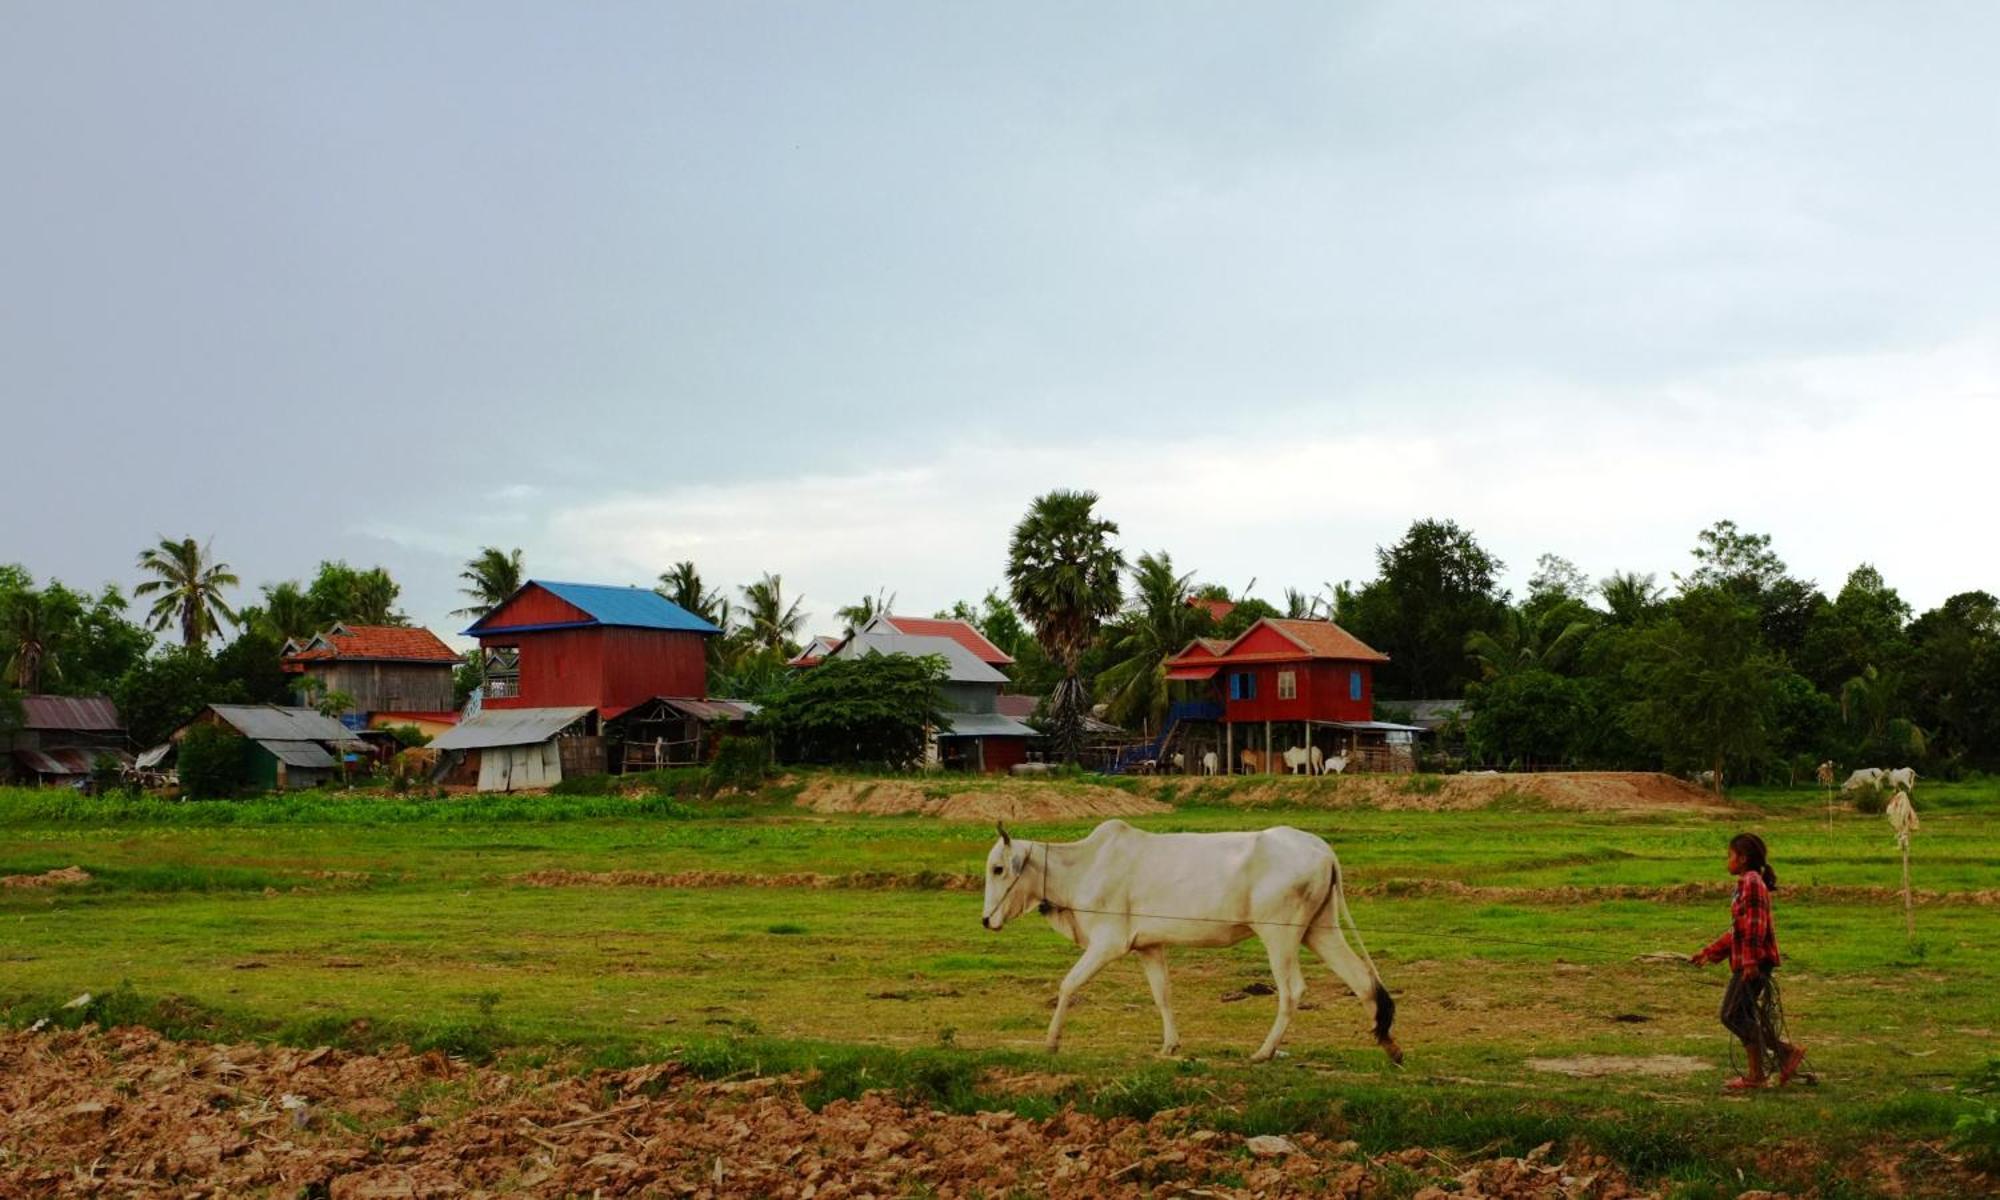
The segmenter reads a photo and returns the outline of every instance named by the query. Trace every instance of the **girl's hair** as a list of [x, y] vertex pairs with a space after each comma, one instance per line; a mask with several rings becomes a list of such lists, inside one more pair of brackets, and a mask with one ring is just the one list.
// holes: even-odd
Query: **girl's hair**
[[1777, 886], [1777, 875], [1768, 862], [1768, 850], [1761, 836], [1747, 832], [1736, 835], [1729, 843], [1729, 848], [1738, 854], [1748, 870], [1755, 871], [1762, 876], [1768, 888], [1775, 890]]

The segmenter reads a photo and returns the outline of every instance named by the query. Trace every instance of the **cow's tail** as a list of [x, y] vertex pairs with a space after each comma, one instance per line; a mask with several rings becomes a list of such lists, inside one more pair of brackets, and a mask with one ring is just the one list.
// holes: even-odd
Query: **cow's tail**
[[[1373, 984], [1374, 1035], [1395, 1062], [1401, 1062], [1401, 1053], [1391, 1034], [1395, 1011], [1395, 1002], [1383, 982], [1363, 939], [1340, 884], [1337, 863], [1330, 867], [1331, 886], [1328, 899], [1322, 906], [1322, 912], [1328, 904], [1337, 905], [1335, 932], [1339, 933], [1338, 922], [1344, 921], [1357, 952], [1368, 968]], [[1315, 914], [1314, 923], [1319, 919]]]

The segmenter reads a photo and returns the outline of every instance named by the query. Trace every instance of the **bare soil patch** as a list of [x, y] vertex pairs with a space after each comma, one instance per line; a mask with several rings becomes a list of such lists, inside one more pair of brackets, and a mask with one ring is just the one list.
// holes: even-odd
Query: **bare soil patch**
[[701, 1083], [671, 1063], [581, 1075], [468, 1067], [436, 1053], [360, 1055], [332, 1050], [168, 1042], [148, 1030], [0, 1035], [0, 1194], [19, 1195], [310, 1194], [337, 1200], [379, 1200], [484, 1194], [834, 1197], [900, 1195], [924, 1188], [941, 1197], [1023, 1191], [1057, 1197], [1134, 1197], [1161, 1193], [1248, 1198], [1311, 1191], [1340, 1198], [1374, 1195], [1421, 1170], [1485, 1197], [1614, 1200], [1645, 1195], [1602, 1158], [1579, 1152], [1559, 1162], [1548, 1145], [1522, 1158], [1454, 1159], [1422, 1148], [1368, 1158], [1353, 1144], [1306, 1135], [1255, 1139], [1191, 1127], [1187, 1110], [1165, 1111], [1147, 1122], [1063, 1112], [1041, 1121], [999, 1111], [957, 1116], [910, 1105], [879, 1091], [811, 1110], [796, 1096], [800, 1078]]
[[1170, 806], [1152, 798], [1111, 787], [1085, 784], [1056, 784], [1023, 780], [974, 781], [961, 783], [945, 780], [884, 780], [821, 778], [808, 783], [797, 803], [816, 812], [885, 815], [914, 814], [964, 821], [1020, 820], [1057, 820], [1153, 814], [1173, 811]]
[[1531, 1058], [1524, 1061], [1533, 1070], [1582, 1078], [1637, 1075], [1671, 1077], [1690, 1075], [1711, 1069], [1713, 1064], [1701, 1059], [1684, 1055], [1663, 1054], [1648, 1056], [1587, 1055], [1564, 1058]]
[[[1418, 776], [1404, 775], [1272, 776], [1262, 782], [1236, 778], [1222, 802], [1250, 807], [1282, 806], [1441, 810], [1469, 810], [1509, 804], [1535, 804], [1562, 810], [1637, 812], [1668, 810], [1734, 812], [1730, 803], [1691, 783], [1666, 774], [1647, 772], [1552, 772], [1542, 773]], [[1201, 783], [1199, 778], [1155, 777], [1144, 782], [1149, 793]]]
[[0, 877], [0, 888], [40, 888], [89, 883], [93, 877], [76, 865], [35, 874], [25, 874]]

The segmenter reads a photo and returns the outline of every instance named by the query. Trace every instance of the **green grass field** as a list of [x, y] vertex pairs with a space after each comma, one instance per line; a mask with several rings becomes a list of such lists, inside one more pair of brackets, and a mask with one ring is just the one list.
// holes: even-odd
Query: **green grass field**
[[[143, 1020], [181, 1035], [444, 1047], [464, 1054], [600, 1062], [682, 1055], [716, 1072], [818, 1068], [828, 1095], [883, 1083], [953, 1106], [1045, 1110], [1062, 1103], [1136, 1114], [1189, 1105], [1193, 1120], [1252, 1131], [1318, 1128], [1382, 1148], [1416, 1145], [1513, 1152], [1572, 1135], [1686, 1195], [1732, 1194], [1740, 1179], [1864, 1195], [1866, 1159], [1891, 1147], [1913, 1187], [1952, 1168], [1938, 1153], [1957, 1117], [1977, 1105], [1958, 1086], [1993, 1055], [2000, 1013], [2000, 908], [1968, 894], [2000, 884], [2000, 786], [1923, 785], [1914, 881], [1932, 897], [1907, 942], [1900, 904], [1864, 890], [1896, 888], [1900, 863], [1884, 819], [1842, 811], [1829, 834], [1817, 792], [1742, 792], [1742, 814], [1625, 816], [1516, 807], [1472, 812], [1231, 809], [1221, 788], [1203, 805], [1133, 822], [1155, 830], [1295, 825], [1325, 836], [1341, 856], [1370, 949], [1397, 998], [1406, 1068], [1392, 1069], [1367, 1036], [1362, 1006], [1315, 964], [1308, 1003], [1276, 1064], [1245, 1063], [1271, 1019], [1270, 997], [1229, 998], [1268, 976], [1258, 944], [1171, 955], [1184, 1059], [1157, 1061], [1158, 1024], [1136, 962], [1117, 963], [1086, 990], [1055, 1060], [1038, 1051], [1055, 985], [1075, 951], [1034, 918], [994, 935], [979, 928], [979, 895], [941, 885], [981, 868], [991, 829], [910, 817], [824, 817], [791, 808], [788, 790], [724, 806], [567, 796], [534, 801], [270, 800], [243, 805], [92, 801], [0, 790], [0, 876], [78, 865], [94, 877], [85, 886], [0, 889], [0, 1019]], [[1723, 880], [1723, 843], [1740, 827], [1764, 833], [1785, 886], [1778, 898], [1785, 1007], [1822, 1080], [1817, 1088], [1728, 1099], [1716, 1094], [1731, 1057], [1715, 1015], [1724, 972], [1636, 960], [1648, 951], [1691, 951], [1727, 927], [1726, 897], [1668, 898], [1666, 888]], [[1696, 1056], [1712, 1066], [1691, 1076], [1624, 1073], [1586, 1079], [1532, 1069], [1530, 1058]], [[521, 875], [543, 872], [725, 872], [750, 886], [530, 886]], [[755, 877], [799, 872], [866, 877], [874, 886], [766, 886]], [[1076, 838], [1084, 823], [1019, 829], [1029, 837]], [[59, 1007], [86, 990], [98, 998], [81, 1010]]]

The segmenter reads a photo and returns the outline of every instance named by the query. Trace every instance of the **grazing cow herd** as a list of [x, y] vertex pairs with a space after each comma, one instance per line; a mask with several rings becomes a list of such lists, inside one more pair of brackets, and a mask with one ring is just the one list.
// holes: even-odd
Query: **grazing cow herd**
[[[1262, 774], [1281, 759], [1289, 773], [1315, 775], [1345, 773], [1350, 757], [1344, 752], [1327, 757], [1318, 746], [1288, 748], [1277, 755], [1262, 751], [1246, 749], [1239, 752], [1238, 762], [1245, 774]], [[1199, 759], [1200, 773], [1208, 777], [1219, 773], [1221, 759], [1216, 751], [1208, 750]], [[1181, 752], [1175, 752], [1166, 759], [1176, 773], [1187, 773], [1187, 756]]]
[[1841, 791], [1853, 791], [1865, 789], [1885, 789], [1903, 793], [1912, 791], [1917, 778], [1914, 769], [1906, 767], [1894, 769], [1876, 767], [1856, 769], [1842, 785]]

